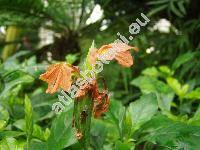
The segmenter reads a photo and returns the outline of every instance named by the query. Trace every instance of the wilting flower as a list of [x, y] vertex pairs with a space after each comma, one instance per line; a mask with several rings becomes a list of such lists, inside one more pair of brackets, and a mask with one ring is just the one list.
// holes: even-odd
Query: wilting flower
[[93, 82], [89, 84], [83, 89], [79, 89], [79, 91], [77, 93], [77, 99], [80, 99], [86, 95], [86, 94], [90, 93], [92, 97], [93, 103], [93, 114], [95, 118], [98, 118], [99, 117], [108, 110], [109, 106], [110, 99], [109, 98], [107, 88], [105, 85], [104, 79], [103, 81], [104, 85], [104, 90], [101, 92], [99, 91], [98, 86], [96, 80], [93, 81]]
[[93, 110], [93, 114], [95, 118], [99, 118], [103, 113], [107, 112], [107, 111], [109, 107], [110, 99], [108, 94], [107, 87], [105, 84], [104, 79], [103, 81], [104, 85], [104, 89], [101, 93], [99, 90], [97, 84], [95, 84], [93, 88], [94, 88], [92, 94], [93, 99], [94, 103]]
[[46, 91], [46, 93], [50, 93], [50, 94], [54, 93], [60, 88], [61, 88], [65, 91], [68, 91], [70, 89], [72, 81], [71, 77], [73, 72], [77, 71], [78, 70], [74, 67], [67, 65], [69, 64], [63, 63], [57, 63], [59, 64], [54, 64], [49, 66], [44, 74], [41, 74], [39, 78], [44, 81], [48, 83], [48, 87]]
[[[108, 61], [115, 60], [121, 65], [125, 67], [130, 67], [133, 63], [133, 59], [129, 50], [133, 49], [138, 52], [138, 48], [129, 46], [127, 44], [121, 43], [110, 43], [112, 44], [104, 45], [98, 49], [94, 48], [94, 43], [90, 50], [85, 62], [83, 66], [83, 71], [79, 71], [78, 67], [69, 65], [66, 63], [60, 63], [49, 66], [47, 70], [44, 74], [40, 75], [40, 79], [48, 83], [48, 87], [46, 92], [51, 94], [56, 92], [60, 88], [67, 92], [70, 91], [73, 86], [72, 83], [77, 83], [72, 79], [74, 79], [85, 76], [83, 74], [85, 73], [96, 65], [97, 61]], [[76, 89], [76, 94], [74, 93], [75, 98], [73, 118], [72, 126], [76, 128], [76, 133], [75, 135], [78, 140], [86, 141], [88, 132], [90, 130], [91, 112], [95, 118], [99, 117], [108, 110], [110, 101], [107, 88], [104, 79], [103, 82], [104, 87], [103, 91], [100, 91], [98, 85], [99, 81], [97, 77], [97, 71], [96, 73], [94, 77], [90, 82], [84, 82], [80, 82], [81, 86], [79, 87], [78, 92]], [[85, 149], [87, 146], [85, 143]], [[73, 78], [72, 77], [73, 74]]]
[[124, 67], [129, 67], [133, 65], [133, 58], [129, 50], [132, 49], [136, 51], [138, 51], [138, 48], [136, 47], [132, 47], [124, 43], [110, 43], [112, 44], [104, 45], [99, 49], [95, 49], [95, 48], [90, 51], [90, 59], [89, 57], [90, 63], [95, 64], [95, 63], [97, 59], [104, 60], [110, 60], [108, 61], [115, 59], [118, 63]]
[[[121, 65], [125, 67], [129, 67], [134, 64], [133, 63], [133, 59], [129, 50], [134, 48], [135, 52], [139, 50], [135, 47], [132, 47], [124, 43], [112, 43], [107, 45], [103, 45], [101, 48], [97, 49], [93, 47], [90, 50], [88, 56], [88, 63], [91, 65], [95, 64], [97, 60], [109, 60], [109, 61], [114, 59]], [[48, 67], [47, 71], [44, 74], [40, 75], [40, 79], [48, 83], [48, 87], [46, 91], [46, 93], [50, 93], [50, 94], [54, 93], [60, 88], [64, 90], [64, 91], [68, 91], [71, 87], [72, 82], [72, 74], [77, 72], [79, 77], [80, 76], [78, 67], [70, 65], [66, 63], [57, 63], [59, 64], [54, 64]], [[76, 98], [78, 99], [82, 99], [83, 97], [89, 93], [92, 97], [91, 97], [93, 101], [93, 113], [95, 117], [99, 117], [105, 112], [108, 110], [109, 102], [109, 97], [107, 93], [107, 88], [105, 88], [103, 92], [100, 92], [98, 88], [97, 79], [94, 79], [91, 83], [87, 84], [83, 89], [79, 89], [76, 94]]]

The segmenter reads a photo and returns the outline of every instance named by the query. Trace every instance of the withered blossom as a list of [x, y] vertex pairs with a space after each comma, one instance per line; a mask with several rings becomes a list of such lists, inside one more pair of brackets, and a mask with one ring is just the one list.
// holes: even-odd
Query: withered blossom
[[[75, 100], [74, 105], [74, 109], [72, 127], [76, 128], [76, 132], [75, 135], [78, 140], [86, 142], [89, 141], [88, 135], [88, 131], [90, 130], [91, 114], [96, 118], [100, 117], [108, 110], [110, 101], [107, 88], [104, 79], [103, 82], [104, 87], [103, 91], [100, 91], [98, 85], [99, 81], [97, 75], [92, 81], [80, 88], [76, 92]], [[137, 47], [132, 47], [126, 44], [122, 43], [113, 43], [106, 45], [104, 45], [98, 49], [94, 48], [94, 45], [89, 51], [89, 53], [86, 59], [84, 69], [87, 73], [87, 69], [90, 70], [92, 66], [96, 64], [96, 62], [102, 59], [107, 61], [116, 60], [121, 66], [125, 67], [129, 67], [133, 65], [133, 59], [130, 52], [131, 49], [138, 51]], [[48, 83], [48, 87], [46, 93], [54, 94], [60, 88], [67, 92], [68, 92], [73, 85], [71, 84], [74, 83], [78, 84], [74, 80], [82, 76], [81, 72], [77, 66], [73, 66], [63, 62], [63, 63], [54, 64], [49, 66], [47, 70], [44, 74], [40, 75], [40, 79]], [[72, 74], [74, 78], [72, 80]], [[87, 146], [84, 147], [87, 149]]]
[[114, 59], [119, 63], [117, 64], [119, 64], [124, 67], [129, 67], [133, 65], [133, 58], [129, 50], [134, 49], [137, 53], [138, 49], [137, 47], [132, 47], [124, 43], [112, 43], [110, 44], [101, 46], [99, 49], [93, 48], [90, 52], [89, 61], [91, 64], [95, 64], [95, 63], [98, 59], [102, 60], [101, 59], [110, 61]]
[[[76, 72], [78, 75], [80, 71], [77, 66], [72, 66], [66, 63], [59, 63], [51, 65], [50, 65], [47, 70], [44, 74], [40, 75], [40, 79], [48, 83], [48, 87], [46, 91], [46, 93], [54, 94], [59, 88], [63, 89], [64, 91], [68, 91], [70, 88], [72, 84], [72, 73]], [[101, 48], [97, 49], [96, 48], [92, 48], [89, 53], [89, 63], [91, 64], [95, 64], [95, 63], [101, 56], [105, 57], [103, 59], [107, 60], [111, 60], [115, 59], [119, 64], [125, 67], [129, 67], [134, 64], [133, 63], [133, 59], [129, 50], [134, 48], [135, 52], [139, 50], [135, 47], [132, 47], [124, 43], [112, 43], [110, 44], [101, 46]], [[95, 117], [99, 117], [105, 112], [108, 110], [109, 102], [109, 97], [107, 93], [107, 89], [100, 93], [97, 85], [97, 81], [94, 79], [91, 83], [86, 85], [83, 89], [80, 89], [77, 91], [76, 98], [79, 99], [83, 98], [86, 94], [91, 93], [92, 95], [92, 99], [94, 104], [93, 107], [93, 113]]]
[[70, 89], [72, 82], [71, 75], [72, 77], [72, 72], [76, 71], [78, 70], [74, 67], [72, 67], [65, 63], [57, 63], [59, 64], [54, 64], [49, 66], [44, 74], [41, 74], [39, 78], [44, 81], [48, 83], [48, 87], [46, 91], [46, 93], [48, 93], [52, 94], [56, 92], [59, 88], [63, 89], [64, 91], [68, 91]]

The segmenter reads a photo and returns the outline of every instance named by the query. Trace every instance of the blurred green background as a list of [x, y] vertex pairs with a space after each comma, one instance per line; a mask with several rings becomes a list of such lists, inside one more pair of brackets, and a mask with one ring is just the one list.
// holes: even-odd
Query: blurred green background
[[52, 104], [58, 100], [57, 94], [51, 95], [45, 93], [47, 85], [38, 79], [48, 65], [60, 61], [66, 61], [79, 66], [86, 55], [93, 40], [98, 48], [102, 45], [111, 43], [118, 38], [118, 32], [127, 38], [131, 35], [128, 26], [138, 18], [142, 20], [141, 13], [145, 14], [151, 21], [145, 26], [140, 28], [139, 34], [135, 35], [129, 44], [139, 48], [139, 52], [134, 54], [134, 66], [130, 68], [121, 68], [114, 62], [105, 66], [101, 76], [104, 76], [111, 94], [111, 102], [109, 110], [101, 119], [92, 119], [91, 140], [91, 146], [87, 149], [104, 150], [175, 150], [200, 150], [200, 108], [199, 104], [200, 96], [200, 21], [199, 0], [74, 0], [0, 0], [0, 54], [1, 58], [0, 65], [0, 150], [17, 150], [26, 149], [28, 143], [31, 150], [59, 150], [64, 149], [77, 150], [82, 149], [74, 137], [74, 132], [71, 126], [72, 118], [72, 106], [67, 107], [65, 112], [57, 116], [51, 109]]

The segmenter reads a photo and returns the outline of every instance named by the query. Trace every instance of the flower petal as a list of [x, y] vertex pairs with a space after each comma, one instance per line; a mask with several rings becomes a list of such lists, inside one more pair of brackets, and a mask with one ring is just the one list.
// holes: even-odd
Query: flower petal
[[46, 93], [50, 93], [50, 94], [54, 93], [60, 88], [61, 88], [65, 91], [68, 91], [71, 86], [72, 81], [71, 80], [72, 72], [77, 72], [77, 68], [69, 66], [65, 63], [58, 63], [60, 64], [56, 64], [49, 66], [45, 74], [40, 75], [40, 79], [48, 83], [48, 87], [46, 91]]
[[132, 47], [122, 42], [117, 42], [119, 43], [114, 43], [110, 44], [114, 50], [115, 49], [117, 52], [121, 52], [126, 51], [132, 49], [134, 49], [137, 53], [138, 49], [137, 47]]
[[97, 50], [98, 49], [94, 48], [90, 50], [89, 57], [89, 63], [91, 64], [95, 64], [97, 59]]
[[102, 54], [106, 52], [109, 48], [112, 48], [112, 45], [108, 44], [110, 45], [104, 45], [100, 47], [97, 51], [98, 54]]
[[129, 51], [125, 51], [123, 52], [117, 53], [115, 57], [115, 58], [119, 64], [125, 67], [129, 67], [133, 65], [133, 59], [131, 53]]
[[69, 68], [71, 67], [66, 66], [62, 66], [62, 79], [60, 85], [60, 86], [64, 91], [68, 91], [70, 89], [72, 81], [71, 78], [73, 69]]
[[40, 75], [39, 79], [40, 79], [48, 83], [52, 83], [55, 82], [58, 72], [60, 65], [61, 64], [55, 64], [50, 66], [49, 66], [47, 70], [47, 72], [44, 72], [46, 73]]
[[61, 70], [59, 70], [58, 75], [54, 84], [50, 84], [49, 88], [46, 90], [46, 93], [48, 93], [52, 94], [56, 92], [59, 88], [60, 83], [62, 79], [62, 74]]

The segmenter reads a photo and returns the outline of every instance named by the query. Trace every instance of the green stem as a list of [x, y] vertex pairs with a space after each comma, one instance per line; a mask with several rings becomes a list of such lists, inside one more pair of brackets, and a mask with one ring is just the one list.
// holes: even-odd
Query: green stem
[[82, 135], [82, 138], [79, 139], [79, 141], [84, 150], [87, 150], [89, 148], [90, 142], [90, 129], [92, 113], [93, 103], [92, 99], [90, 94], [89, 94], [80, 99], [76, 99], [74, 103], [74, 125], [77, 130], [78, 133], [79, 131]]
[[30, 137], [27, 137], [27, 150], [30, 150]]
[[9, 26], [6, 33], [6, 37], [5, 42], [12, 42], [9, 44], [5, 45], [5, 46], [2, 52], [2, 57], [4, 61], [11, 55], [16, 51], [17, 45], [16, 43], [13, 43], [19, 38], [20, 30], [18, 27], [14, 26]]

